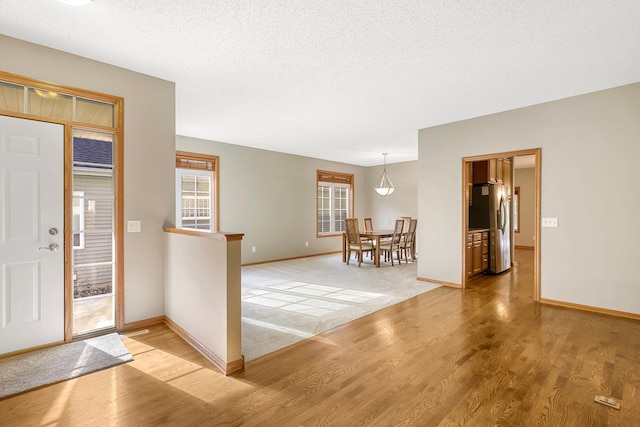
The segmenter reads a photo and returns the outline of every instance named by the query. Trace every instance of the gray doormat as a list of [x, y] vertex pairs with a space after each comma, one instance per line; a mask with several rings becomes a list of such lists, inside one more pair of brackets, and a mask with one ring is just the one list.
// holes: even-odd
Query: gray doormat
[[74, 378], [131, 361], [133, 358], [124, 345], [120, 337], [116, 332], [111, 334], [9, 357], [0, 360], [0, 399], [47, 385]]

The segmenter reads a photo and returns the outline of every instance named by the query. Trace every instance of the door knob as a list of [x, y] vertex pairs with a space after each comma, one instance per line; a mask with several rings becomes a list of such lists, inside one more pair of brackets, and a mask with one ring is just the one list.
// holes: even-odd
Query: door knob
[[52, 235], [57, 235], [58, 233], [58, 229], [54, 227], [53, 227], [49, 229], [49, 234]]
[[49, 250], [53, 252], [57, 251], [59, 249], [59, 245], [55, 243], [52, 243], [47, 246], [43, 247], [40, 247], [39, 250], [41, 250], [45, 249]]

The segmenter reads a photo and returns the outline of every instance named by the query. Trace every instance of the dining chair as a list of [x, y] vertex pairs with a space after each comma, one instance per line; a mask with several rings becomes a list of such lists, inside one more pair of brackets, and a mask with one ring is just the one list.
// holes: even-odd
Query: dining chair
[[[363, 258], [363, 253], [366, 252], [373, 254], [373, 244], [367, 242], [363, 242], [360, 237], [360, 232], [358, 222], [358, 218], [345, 218], [345, 228], [347, 243], [346, 265], [349, 265], [352, 250], [358, 254], [358, 265], [360, 268]], [[370, 258], [374, 258], [372, 254]]]
[[392, 267], [394, 264], [393, 252], [395, 251], [398, 259], [398, 263], [401, 264], [401, 256], [400, 247], [404, 224], [404, 220], [400, 219], [395, 221], [395, 225], [393, 235], [391, 239], [387, 241], [380, 242], [379, 250], [385, 254], [385, 262], [388, 254], [391, 261]]
[[[370, 218], [364, 218], [364, 228], [365, 232], [371, 232], [375, 229], [373, 229], [372, 219]], [[365, 238], [363, 239], [361, 238], [363, 242], [372, 244], [375, 248], [375, 240], [371, 238]], [[373, 258], [373, 250], [370, 255], [371, 258]]]
[[409, 262], [409, 255], [411, 258], [411, 262], [415, 261], [415, 239], [417, 224], [417, 219], [412, 219], [410, 222], [409, 228], [405, 236], [401, 241], [400, 247], [401, 251], [404, 255], [406, 262]]
[[403, 226], [403, 233], [407, 233], [410, 225], [410, 221], [412, 220], [412, 217], [408, 216], [401, 216], [400, 219], [404, 221]]
[[402, 236], [402, 240], [405, 240], [407, 235], [412, 217], [408, 216], [401, 216], [400, 219], [404, 221], [403, 226]]

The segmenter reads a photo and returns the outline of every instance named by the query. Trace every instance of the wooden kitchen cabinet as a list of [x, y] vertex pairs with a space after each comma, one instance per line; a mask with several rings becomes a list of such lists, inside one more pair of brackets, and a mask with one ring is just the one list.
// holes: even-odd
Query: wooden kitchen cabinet
[[471, 277], [473, 274], [472, 252], [473, 242], [473, 237], [472, 233], [468, 233], [467, 237], [466, 258], [466, 269], [467, 277]]
[[489, 231], [470, 231], [467, 236], [467, 243], [466, 254], [467, 260], [466, 264], [467, 274], [468, 277], [473, 277], [481, 274], [488, 270], [489, 264], [488, 258], [489, 256]]
[[494, 158], [492, 159], [472, 162], [472, 177], [473, 184], [502, 183], [511, 186], [511, 176], [512, 172], [511, 161], [509, 158]]
[[478, 274], [482, 272], [482, 233], [473, 233], [472, 238], [473, 241], [472, 246], [472, 275]]
[[488, 231], [484, 231], [483, 233], [482, 231], [482, 272], [487, 271], [489, 267], [489, 233]]
[[478, 161], [473, 162], [473, 184], [477, 184], [496, 183], [496, 159], [488, 159], [490, 160]]
[[510, 197], [512, 194], [512, 164], [510, 159], [504, 159], [503, 166], [503, 174], [502, 179], [505, 186], [507, 190], [507, 195]]
[[504, 159], [502, 158], [491, 159], [495, 161], [495, 174], [494, 174], [496, 182], [501, 183], [503, 182], [503, 171]]

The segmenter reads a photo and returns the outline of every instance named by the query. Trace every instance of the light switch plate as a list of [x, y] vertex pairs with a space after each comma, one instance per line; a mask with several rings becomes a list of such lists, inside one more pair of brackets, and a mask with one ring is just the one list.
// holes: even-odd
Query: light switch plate
[[141, 232], [141, 221], [139, 220], [128, 220], [127, 223], [127, 232]]
[[558, 218], [542, 218], [542, 227], [558, 227]]

